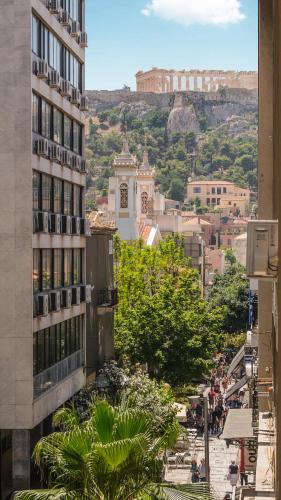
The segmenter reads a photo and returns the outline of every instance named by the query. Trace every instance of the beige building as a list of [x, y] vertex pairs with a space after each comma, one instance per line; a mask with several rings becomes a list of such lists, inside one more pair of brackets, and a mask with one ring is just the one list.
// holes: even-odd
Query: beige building
[[238, 210], [240, 215], [244, 215], [249, 205], [250, 197], [250, 193], [249, 189], [244, 189], [236, 186], [232, 183], [227, 181], [213, 180], [209, 181], [193, 180], [187, 183], [187, 202], [195, 201], [195, 198], [199, 198], [202, 206], [206, 206], [214, 208], [219, 207], [229, 214], [236, 214]]
[[254, 71], [245, 71], [237, 72], [233, 71], [211, 70], [201, 70], [195, 69], [178, 71], [173, 69], [169, 70], [154, 67], [150, 70], [146, 71], [138, 71], [136, 75], [136, 87], [138, 92], [148, 92], [161, 93], [179, 91], [189, 91], [214, 92], [218, 90], [221, 86], [226, 86], [229, 88], [254, 90], [258, 88], [258, 74]]
[[30, 454], [35, 443], [49, 426], [49, 416], [84, 385], [85, 310], [86, 306], [85, 267], [85, 251], [87, 227], [84, 217], [85, 162], [84, 157], [84, 111], [88, 107], [83, 95], [84, 83], [84, 48], [87, 44], [84, 15], [84, 0], [50, 2], [49, 10], [45, 0], [4, 0], [0, 4], [1, 46], [0, 78], [1, 82], [0, 104], [1, 112], [0, 143], [0, 204], [1, 220], [0, 243], [1, 252], [0, 263], [1, 282], [0, 299], [0, 422], [1, 436], [0, 459], [1, 499], [5, 500], [14, 489], [28, 488], [33, 479], [30, 463]]

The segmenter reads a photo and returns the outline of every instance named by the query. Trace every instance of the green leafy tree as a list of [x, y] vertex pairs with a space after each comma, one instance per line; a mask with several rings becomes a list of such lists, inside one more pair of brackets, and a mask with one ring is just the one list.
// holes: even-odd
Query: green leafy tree
[[168, 193], [168, 197], [174, 200], [183, 201], [185, 196], [185, 188], [184, 184], [182, 180], [178, 178], [175, 178], [171, 180], [171, 182], [170, 187]]

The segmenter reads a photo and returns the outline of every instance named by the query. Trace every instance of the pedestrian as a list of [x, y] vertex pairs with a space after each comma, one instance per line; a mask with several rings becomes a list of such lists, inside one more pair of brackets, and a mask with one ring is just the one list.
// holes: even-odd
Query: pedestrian
[[215, 402], [216, 394], [213, 389], [211, 389], [208, 394], [208, 398], [209, 404], [210, 409], [213, 409]]
[[241, 486], [246, 485], [248, 485], [248, 476], [245, 471], [245, 467], [243, 466], [241, 467], [240, 468], [240, 482]]
[[199, 472], [197, 462], [194, 458], [191, 463], [191, 479], [192, 483], [196, 483], [199, 482]]
[[223, 392], [226, 393], [228, 385], [228, 380], [226, 376], [225, 375], [222, 381]]
[[238, 398], [239, 396], [239, 402], [241, 403], [241, 407], [242, 406], [244, 402], [245, 392], [243, 388], [242, 388], [239, 393]]
[[198, 468], [199, 474], [199, 481], [202, 482], [206, 482], [206, 469], [205, 458], [201, 459], [201, 462]]
[[235, 486], [237, 485], [238, 477], [238, 472], [239, 468], [235, 461], [234, 462], [233, 460], [229, 466], [229, 478], [231, 486]]

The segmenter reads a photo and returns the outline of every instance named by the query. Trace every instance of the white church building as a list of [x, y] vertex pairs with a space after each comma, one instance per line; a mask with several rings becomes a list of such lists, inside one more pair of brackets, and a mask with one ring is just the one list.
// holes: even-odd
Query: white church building
[[163, 214], [165, 209], [165, 197], [155, 188], [154, 172], [149, 164], [147, 148], [145, 147], [144, 155], [142, 164], [138, 166], [136, 157], [130, 153], [127, 139], [125, 138], [122, 151], [114, 160], [114, 164], [115, 176], [109, 179], [108, 210], [109, 214], [114, 220], [120, 236], [122, 240], [135, 240], [142, 236], [150, 246], [155, 243], [161, 238], [158, 226], [156, 222], [156, 217]]

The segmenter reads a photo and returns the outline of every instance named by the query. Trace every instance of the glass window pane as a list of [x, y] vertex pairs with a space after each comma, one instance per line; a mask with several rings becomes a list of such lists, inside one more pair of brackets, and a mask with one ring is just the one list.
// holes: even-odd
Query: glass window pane
[[42, 252], [42, 289], [43, 291], [51, 289], [52, 285], [52, 253], [51, 249], [43, 249]]
[[37, 338], [37, 333], [34, 333], [33, 338], [33, 373], [34, 377], [38, 372], [37, 359], [38, 356], [37, 351], [37, 342], [38, 336]]
[[68, 286], [72, 285], [72, 249], [64, 249], [64, 286]]
[[39, 49], [39, 30], [40, 26], [39, 21], [35, 16], [32, 16], [32, 50], [36, 55], [40, 56]]
[[56, 362], [59, 362], [61, 359], [61, 324], [57, 324], [56, 327]]
[[41, 132], [43, 136], [49, 139], [51, 138], [51, 106], [44, 100], [42, 100], [42, 117], [41, 128]]
[[42, 210], [45, 211], [51, 211], [52, 205], [52, 179], [49, 175], [42, 174]]
[[33, 293], [38, 293], [40, 290], [40, 250], [38, 249], [34, 249], [33, 252]]
[[82, 272], [81, 253], [81, 249], [74, 249], [74, 258], [73, 271], [74, 269], [73, 276], [73, 284], [76, 285], [81, 284], [82, 282]]
[[39, 172], [33, 171], [33, 209], [35, 210], [39, 210], [40, 208], [40, 176]]
[[63, 116], [61, 112], [55, 108], [54, 107], [53, 114], [53, 139], [56, 143], [61, 144], [62, 144], [62, 120]]
[[54, 178], [53, 181], [53, 209], [54, 213], [62, 213], [62, 182], [60, 179]]
[[77, 153], [77, 154], [81, 154], [81, 127], [78, 123], [74, 122], [73, 123], [73, 151]]
[[60, 349], [61, 360], [63, 360], [65, 358], [66, 354], [66, 322], [62, 322], [61, 325], [61, 351]]
[[50, 329], [45, 329], [44, 334], [44, 339], [45, 359], [45, 369], [49, 367], [50, 365], [49, 358], [49, 354], [50, 348], [49, 350], [50, 342]]
[[76, 350], [76, 323], [75, 318], [71, 318], [70, 323], [71, 321], [71, 328], [70, 343], [71, 347], [69, 348], [71, 349], [70, 354], [74, 353]]
[[68, 215], [72, 215], [72, 187], [71, 183], [65, 182], [64, 183], [64, 214]]
[[62, 250], [60, 249], [54, 249], [54, 288], [61, 288], [62, 284]]
[[45, 368], [45, 344], [44, 340], [45, 336], [44, 334], [44, 330], [40, 330], [42, 331], [37, 332], [37, 358], [37, 371], [38, 373], [42, 372]]
[[69, 149], [71, 148], [71, 128], [72, 123], [70, 119], [65, 115], [64, 116], [64, 146]]
[[82, 216], [82, 212], [81, 208], [82, 202], [82, 189], [81, 187], [77, 185], [73, 185], [73, 212], [75, 216], [80, 217]]
[[54, 326], [53, 325], [50, 329], [49, 349], [49, 366], [51, 366], [55, 364], [56, 362], [56, 327]]
[[49, 64], [53, 69], [54, 67], [54, 35], [51, 33], [49, 33]]
[[33, 94], [32, 95], [32, 131], [38, 133], [39, 131], [39, 99], [37, 95]]

